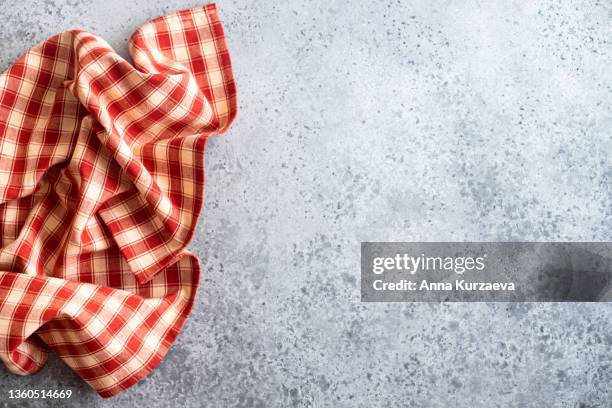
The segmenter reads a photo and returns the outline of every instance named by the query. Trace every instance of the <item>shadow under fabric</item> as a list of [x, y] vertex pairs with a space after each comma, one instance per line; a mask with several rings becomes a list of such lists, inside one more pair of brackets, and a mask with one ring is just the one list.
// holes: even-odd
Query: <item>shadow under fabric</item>
[[161, 361], [191, 311], [199, 280], [200, 268], [197, 258], [185, 249], [191, 239], [203, 202], [204, 172], [203, 156], [207, 137], [227, 130], [236, 115], [236, 92], [225, 37], [214, 3], [152, 20], [136, 31], [130, 39], [129, 48], [133, 64], [120, 57], [100, 37], [78, 30], [64, 32], [36, 45], [0, 76], [0, 358], [10, 372], [25, 375], [41, 370], [51, 350], [102, 396], [111, 397], [139, 381]]

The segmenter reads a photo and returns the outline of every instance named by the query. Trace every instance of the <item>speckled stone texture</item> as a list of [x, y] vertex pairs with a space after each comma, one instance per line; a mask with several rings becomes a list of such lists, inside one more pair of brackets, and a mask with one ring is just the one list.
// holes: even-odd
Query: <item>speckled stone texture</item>
[[[612, 304], [366, 304], [359, 302], [360, 241], [462, 241], [466, 240], [609, 241], [612, 237], [611, 181], [612, 125], [612, 7], [607, 2], [589, 1], [418, 1], [348, 2], [334, 1], [221, 1], [217, 3], [226, 29], [239, 90], [240, 108], [237, 122], [227, 135], [210, 140], [208, 147], [206, 205], [191, 249], [201, 258], [205, 271], [196, 309], [163, 364], [140, 384], [111, 400], [102, 400], [54, 357], [40, 374], [23, 378], [0, 371], [0, 401], [9, 407], [8, 389], [73, 389], [74, 395], [67, 405], [94, 407], [289, 407], [363, 407], [386, 406], [447, 407], [611, 407], [612, 395]], [[152, 17], [200, 4], [181, 0], [29, 1], [3, 0], [0, 63], [3, 70], [24, 51], [55, 32], [79, 27], [100, 35], [124, 54], [130, 32]], [[22, 406], [65, 406], [65, 402], [25, 401]]]

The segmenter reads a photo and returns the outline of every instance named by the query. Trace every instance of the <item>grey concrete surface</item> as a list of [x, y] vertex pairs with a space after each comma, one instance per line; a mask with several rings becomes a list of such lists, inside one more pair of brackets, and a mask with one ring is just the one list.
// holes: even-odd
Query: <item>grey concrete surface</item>
[[[612, 237], [611, 177], [612, 129], [612, 5], [598, 1], [334, 1], [221, 1], [217, 2], [226, 29], [239, 90], [240, 110], [237, 122], [228, 134], [210, 141], [208, 148], [206, 205], [191, 249], [200, 256], [206, 272], [194, 312], [163, 364], [140, 384], [110, 400], [101, 400], [62, 363], [53, 358], [42, 372], [29, 378], [0, 373], [0, 402], [11, 407], [7, 390], [42, 387], [74, 390], [71, 405], [93, 407], [289, 407], [611, 407], [612, 403], [612, 304], [362, 304], [359, 292], [359, 242], [367, 240], [464, 240], [609, 241]], [[122, 54], [130, 32], [152, 17], [200, 4], [190, 0], [23, 1], [1, 0], [0, 63], [3, 70], [23, 51], [54, 33], [79, 27], [101, 35]], [[22, 406], [54, 406], [28, 400]]]

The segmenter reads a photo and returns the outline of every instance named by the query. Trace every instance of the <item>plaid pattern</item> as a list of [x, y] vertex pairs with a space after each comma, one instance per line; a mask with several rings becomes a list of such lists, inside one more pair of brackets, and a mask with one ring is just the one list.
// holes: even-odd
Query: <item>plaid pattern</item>
[[32, 48], [0, 76], [0, 358], [11, 372], [24, 375], [38, 371], [45, 363], [49, 351], [53, 351], [103, 397], [113, 396], [140, 380], [160, 362], [183, 325], [194, 302], [200, 271], [198, 260], [185, 249], [192, 236], [202, 204], [204, 180], [203, 154], [207, 137], [227, 130], [236, 114], [236, 92], [223, 30], [213, 4], [155, 19], [134, 32], [129, 43], [133, 64], [120, 57], [102, 39], [81, 30], [63, 32]]

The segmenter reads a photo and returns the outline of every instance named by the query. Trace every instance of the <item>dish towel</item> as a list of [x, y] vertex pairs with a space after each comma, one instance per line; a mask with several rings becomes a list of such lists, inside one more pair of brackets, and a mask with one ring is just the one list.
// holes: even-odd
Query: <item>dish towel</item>
[[223, 29], [214, 4], [154, 19], [137, 30], [128, 42], [133, 64], [118, 56], [103, 39], [81, 30], [66, 31], [35, 46], [0, 76], [0, 358], [10, 372], [25, 375], [40, 371], [52, 350], [103, 397], [111, 397], [139, 381], [161, 361], [192, 309], [200, 274], [198, 259], [185, 248], [192, 237], [203, 202], [204, 171], [203, 158], [207, 137], [227, 130], [236, 115], [236, 91]]

